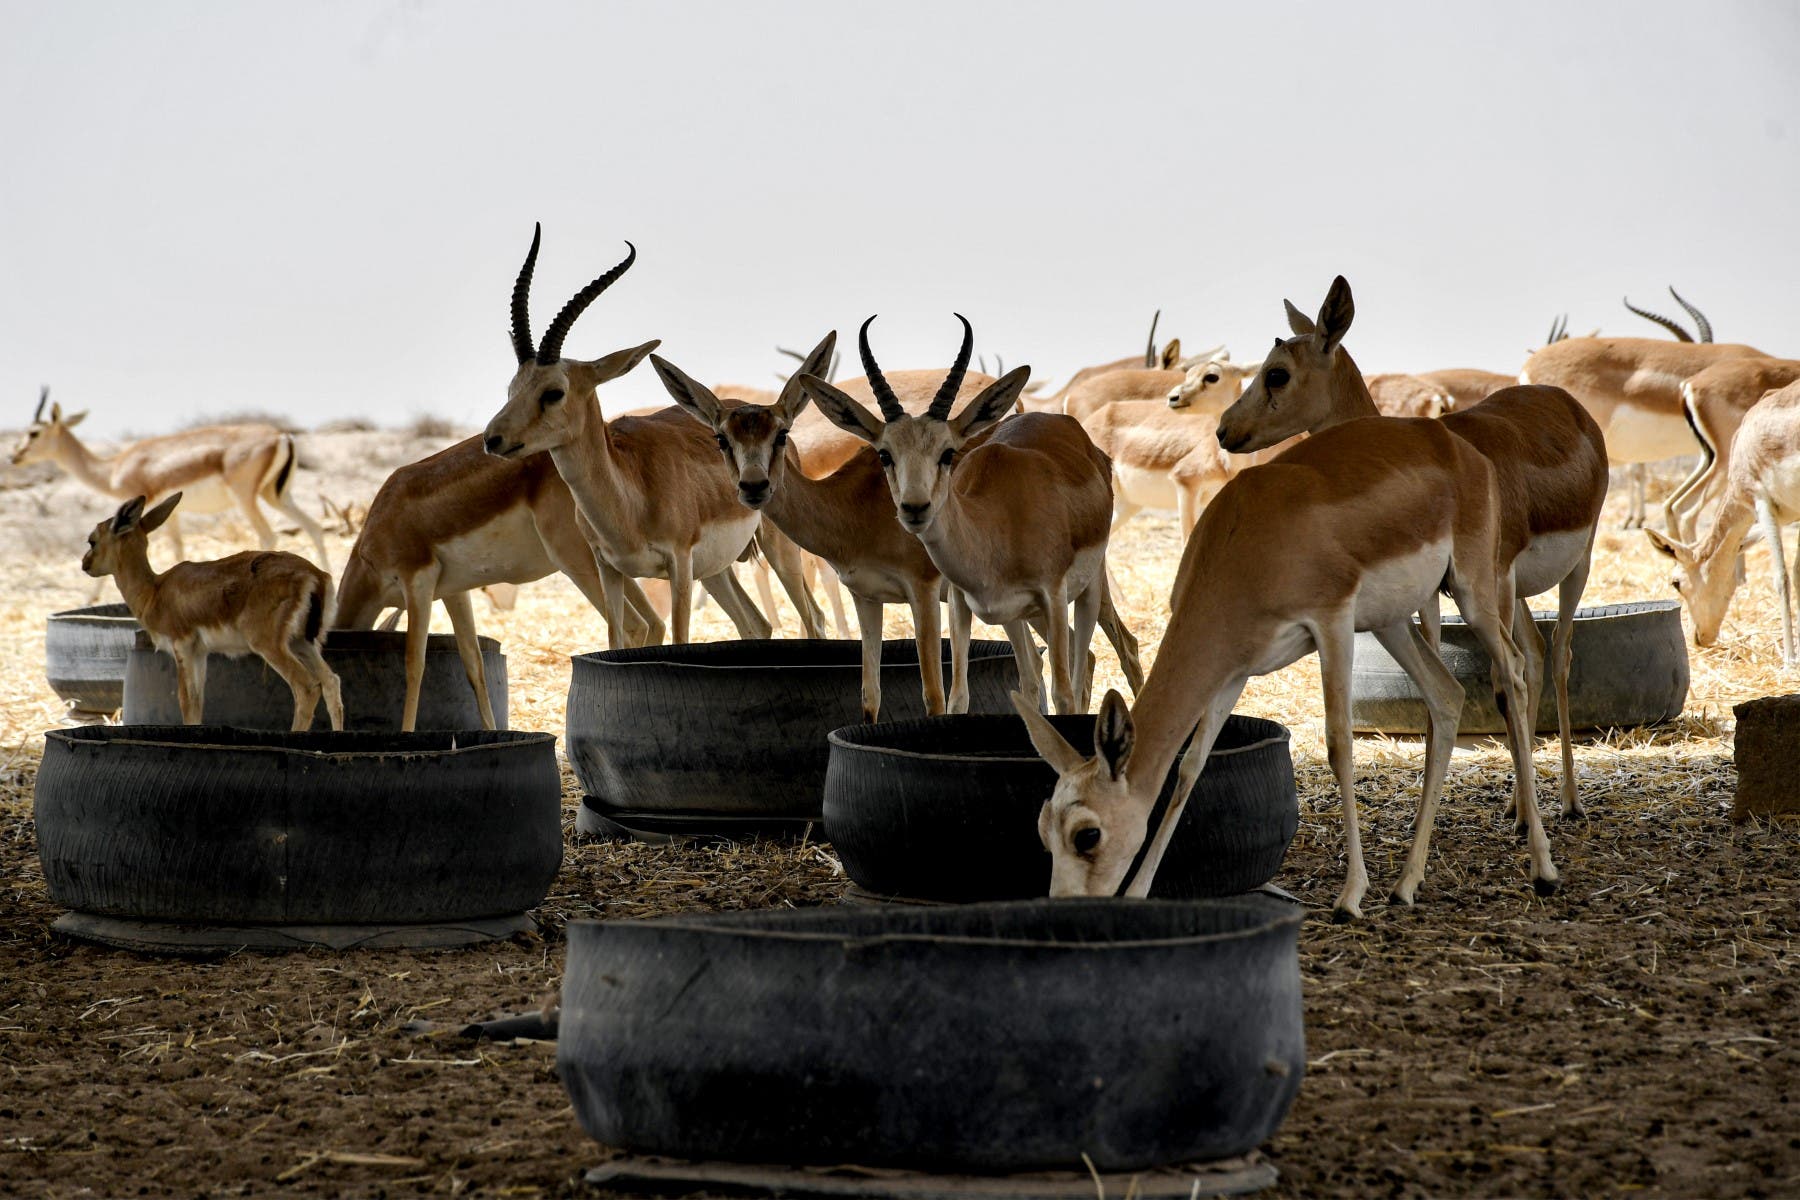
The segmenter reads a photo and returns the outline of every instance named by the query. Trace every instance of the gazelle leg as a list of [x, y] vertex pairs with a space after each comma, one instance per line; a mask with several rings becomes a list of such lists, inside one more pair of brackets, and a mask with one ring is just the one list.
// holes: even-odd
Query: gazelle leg
[[881, 702], [881, 684], [880, 675], [883, 643], [882, 632], [882, 604], [853, 594], [861, 633], [862, 674], [861, 685], [862, 719], [867, 724], [878, 720]]
[[330, 559], [321, 527], [295, 501], [290, 491], [276, 492], [271, 488], [262, 493], [265, 501], [294, 520], [308, 536], [319, 556], [319, 564], [323, 570], [330, 571]]
[[1419, 688], [1429, 710], [1421, 804], [1415, 821], [1413, 842], [1401, 878], [1390, 895], [1394, 902], [1413, 905], [1417, 887], [1424, 877], [1435, 816], [1454, 745], [1465, 691], [1409, 618], [1393, 627], [1374, 631], [1376, 638]]
[[1577, 566], [1559, 585], [1557, 622], [1552, 641], [1551, 664], [1557, 707], [1562, 769], [1561, 790], [1562, 816], [1573, 819], [1587, 816], [1578, 796], [1572, 749], [1569, 697], [1569, 677], [1572, 660], [1572, 641], [1573, 621], [1585, 588], [1591, 561], [1591, 544]]
[[494, 730], [497, 726], [488, 691], [484, 662], [480, 651], [470, 592], [464, 591], [440, 597], [452, 624], [457, 648], [468, 681], [474, 692], [483, 729]]
[[1020, 690], [1030, 702], [1039, 703], [1044, 693], [1042, 676], [1035, 645], [1032, 638], [1029, 622], [1022, 618], [1006, 623], [1003, 627], [1014, 650]]
[[767, 638], [772, 634], [771, 626], [741, 587], [732, 571], [728, 568], [718, 574], [700, 581], [706, 592], [712, 596], [733, 623], [740, 637], [754, 640]]
[[1758, 495], [1755, 502], [1756, 512], [1769, 550], [1772, 579], [1782, 618], [1782, 656], [1784, 665], [1791, 666], [1796, 662], [1790, 583], [1780, 535], [1780, 526], [1772, 505], [1766, 495]]
[[[759, 555], [753, 560], [751, 567], [757, 594], [762, 610], [768, 617], [773, 628], [778, 626], [778, 611], [770, 577], [770, 564], [765, 556]], [[803, 615], [802, 620], [803, 627], [806, 622]]]
[[950, 625], [952, 664], [951, 684], [947, 707], [948, 712], [960, 714], [968, 711], [970, 700], [968, 677], [969, 647], [971, 636], [972, 613], [963, 594], [951, 585], [944, 584], [950, 607]]
[[1075, 597], [1071, 609], [1071, 657], [1078, 668], [1075, 682], [1076, 712], [1086, 712], [1091, 710], [1091, 695], [1094, 671], [1091, 647], [1101, 605], [1106, 592], [1105, 571], [1097, 571], [1080, 594]]
[[1354, 616], [1347, 611], [1312, 629], [1318, 650], [1325, 711], [1328, 760], [1338, 783], [1345, 831], [1346, 880], [1334, 904], [1333, 920], [1340, 922], [1362, 917], [1361, 902], [1369, 884], [1363, 857], [1354, 788], [1353, 738], [1350, 717], [1350, 695], [1354, 650]]
[[1238, 677], [1230, 682], [1216, 695], [1191, 738], [1181, 760], [1177, 782], [1163, 820], [1156, 830], [1150, 832], [1150, 847], [1143, 862], [1124, 894], [1140, 898], [1148, 896], [1158, 870], [1218, 734], [1241, 694], [1246, 681], [1246, 677]]
[[176, 663], [178, 700], [183, 725], [198, 725], [202, 723], [203, 703], [205, 683], [205, 653], [203, 649], [196, 651], [174, 646], [171, 651]]
[[254, 483], [247, 488], [231, 487], [232, 499], [250, 526], [262, 550], [274, 548], [277, 539], [273, 529], [261, 511], [258, 502], [258, 487]]
[[1140, 511], [1141, 507], [1124, 497], [1115, 486], [1115, 495], [1113, 515], [1109, 529], [1109, 535], [1116, 532]]
[[[804, 552], [771, 523], [764, 520], [757, 536], [764, 558], [779, 579], [797, 611], [804, 635], [808, 638], [824, 638], [826, 634], [824, 613], [818, 605], [807, 582], [803, 561]], [[764, 595], [764, 605], [772, 620], [774, 615], [773, 596]], [[761, 586], [766, 591], [766, 577]]]
[[[691, 552], [678, 548], [668, 562], [668, 576], [671, 598], [671, 643], [677, 645], [690, 642], [690, 627], [692, 608], [692, 587], [693, 581]], [[729, 576], [731, 571], [728, 565], [723, 573]], [[732, 584], [736, 587], [736, 579], [732, 576]]]
[[1113, 600], [1113, 587], [1109, 572], [1102, 571], [1102, 579], [1105, 584], [1098, 612], [1098, 622], [1114, 649], [1129, 686], [1134, 696], [1141, 690], [1144, 680], [1138, 641], [1121, 619]]
[[[940, 606], [936, 598], [936, 587], [915, 588], [908, 595], [915, 629], [915, 640], [919, 657], [923, 701], [927, 715], [941, 715], [945, 710]], [[859, 622], [864, 619], [859, 606]]]
[[322, 693], [322, 687], [311, 671], [294, 654], [287, 644], [285, 631], [292, 626], [285, 620], [272, 636], [247, 638], [251, 647], [289, 685], [294, 701], [294, 712], [290, 732], [300, 732], [311, 728]]
[[1076, 707], [1078, 670], [1074, 664], [1075, 648], [1072, 643], [1069, 625], [1069, 599], [1065, 582], [1058, 579], [1053, 590], [1044, 598], [1043, 621], [1055, 711], [1060, 714], [1073, 714], [1081, 710]]
[[332, 731], [341, 731], [345, 725], [340, 680], [325, 661], [317, 643], [301, 639], [294, 642], [294, 653], [319, 687], [323, 697]]
[[406, 687], [401, 726], [401, 732], [415, 732], [425, 666], [432, 599], [438, 573], [433, 570], [402, 579], [402, 587], [407, 616], [405, 652]]
[[821, 581], [830, 603], [835, 630], [839, 638], [848, 638], [856, 635], [851, 632], [843, 601], [844, 587], [834, 567], [817, 559], [821, 568]]

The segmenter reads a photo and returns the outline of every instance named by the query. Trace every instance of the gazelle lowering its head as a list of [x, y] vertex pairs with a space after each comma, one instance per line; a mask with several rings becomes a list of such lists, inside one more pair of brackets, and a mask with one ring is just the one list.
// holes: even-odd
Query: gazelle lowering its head
[[[1104, 566], [1112, 504], [1109, 462], [1071, 417], [1029, 412], [1003, 421], [1030, 375], [1022, 366], [985, 388], [954, 415], [950, 412], [967, 369], [973, 342], [972, 328], [959, 314], [965, 332], [959, 354], [925, 414], [909, 416], [877, 365], [864, 335], [861, 341], [866, 376], [882, 414], [880, 419], [842, 390], [810, 374], [798, 379], [826, 417], [875, 447], [901, 527], [919, 539], [950, 585], [959, 638], [971, 612], [1005, 629], [1013, 645], [1022, 687], [1035, 700], [1041, 689], [1031, 628], [1038, 627], [1048, 645], [1054, 702], [1059, 713], [1085, 711], [1091, 678], [1088, 646], [1107, 598]], [[970, 442], [986, 431], [989, 435], [977, 446]]]
[[169, 518], [182, 496], [178, 492], [147, 512], [142, 495], [128, 501], [90, 533], [81, 568], [92, 577], [113, 576], [128, 607], [159, 649], [174, 657], [178, 671], [178, 698], [184, 724], [201, 723], [208, 653], [258, 655], [288, 683], [295, 699], [293, 731], [309, 729], [320, 698], [324, 698], [332, 729], [342, 730], [343, 714], [339, 681], [322, 658], [321, 647], [334, 602], [330, 576], [297, 555], [274, 551], [249, 551], [212, 561], [179, 563], [159, 575], [148, 563], [147, 537]]

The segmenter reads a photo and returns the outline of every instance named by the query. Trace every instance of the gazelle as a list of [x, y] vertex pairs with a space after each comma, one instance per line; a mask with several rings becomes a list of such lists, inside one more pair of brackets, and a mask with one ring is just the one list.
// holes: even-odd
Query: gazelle
[[1364, 382], [1379, 413], [1391, 417], [1437, 419], [1454, 408], [1454, 399], [1443, 389], [1421, 376], [1401, 373], [1384, 373], [1366, 376]]
[[[598, 385], [626, 373], [661, 343], [655, 340], [590, 361], [562, 358], [562, 342], [580, 313], [632, 266], [636, 250], [578, 292], [547, 326], [540, 343], [533, 347], [527, 300], [542, 235], [539, 227], [514, 286], [511, 310], [512, 342], [518, 364], [504, 405], [488, 424], [482, 444], [489, 455], [515, 459], [545, 450], [573, 497], [606, 585], [607, 619], [613, 629], [625, 628], [623, 576], [669, 580], [672, 640], [680, 644], [690, 640], [691, 583], [698, 578], [745, 638], [767, 638], [771, 629], [731, 573], [731, 564], [745, 554], [760, 522], [757, 514], [740, 506], [710, 438], [679, 410], [667, 409], [642, 417], [624, 416], [608, 422], [595, 398]], [[823, 617], [799, 576], [797, 555], [770, 554], [771, 562], [813, 637]]]
[[1464, 409], [1482, 401], [1500, 389], [1518, 385], [1517, 376], [1476, 369], [1453, 369], [1417, 372], [1416, 377], [1441, 390], [1449, 399], [1447, 408], [1451, 410]]
[[[1047, 394], [1036, 391], [1036, 383], [1030, 384], [1021, 395], [1019, 411], [1066, 413], [1068, 396], [1095, 378], [1116, 371], [1130, 369], [1157, 370], [1183, 370], [1202, 359], [1211, 357], [1224, 348], [1219, 346], [1196, 358], [1182, 359], [1180, 338], [1171, 339], [1159, 352], [1156, 345], [1156, 329], [1160, 319], [1160, 309], [1153, 316], [1145, 348], [1141, 356], [1133, 356], [1077, 369], [1057, 392]], [[1084, 414], [1076, 413], [1077, 418]]]
[[[293, 438], [271, 426], [258, 424], [208, 426], [130, 443], [109, 459], [96, 456], [72, 431], [88, 415], [83, 411], [64, 417], [59, 403], [53, 403], [45, 420], [48, 387], [42, 389], [32, 422], [11, 455], [13, 465], [52, 461], [80, 482], [116, 500], [144, 494], [153, 502], [180, 490], [187, 496], [185, 512], [203, 514], [222, 512], [236, 504], [265, 550], [275, 546], [275, 533], [257, 505], [264, 502], [293, 518], [312, 540], [321, 565], [329, 570], [329, 557], [321, 528], [295, 502], [289, 492], [296, 460]], [[177, 559], [184, 553], [178, 519], [171, 517], [166, 523]]]
[[[844, 391], [812, 375], [800, 375], [800, 383], [831, 420], [875, 447], [901, 526], [919, 539], [951, 587], [953, 631], [960, 640], [971, 613], [1004, 628], [1013, 646], [1023, 690], [1036, 699], [1041, 678], [1030, 630], [1035, 624], [1046, 637], [1056, 711], [1065, 713], [1085, 709], [1091, 676], [1088, 646], [1108, 594], [1104, 567], [1111, 513], [1110, 464], [1073, 419], [1059, 415], [1028, 412], [1003, 421], [1030, 374], [1021, 366], [983, 389], [953, 417], [950, 411], [966, 374], [973, 341], [972, 328], [959, 314], [964, 330], [961, 350], [924, 414], [909, 415], [868, 349], [866, 331], [861, 343], [866, 377], [883, 416], [880, 420]], [[983, 431], [991, 431], [981, 445], [969, 445]]]
[[127, 607], [157, 648], [173, 656], [178, 670], [178, 700], [184, 725], [201, 723], [208, 653], [236, 657], [255, 652], [289, 685], [295, 700], [292, 731], [309, 729], [319, 702], [323, 697], [332, 729], [343, 729], [340, 681], [323, 660], [321, 646], [333, 606], [331, 576], [299, 556], [279, 551], [246, 551], [219, 560], [178, 563], [159, 575], [148, 563], [147, 536], [169, 519], [183, 496], [178, 491], [147, 511], [144, 495], [126, 501], [112, 517], [99, 523], [88, 537], [81, 568], [91, 577], [113, 576]]
[[1665, 500], [1665, 527], [1674, 540], [1691, 540], [1695, 534], [1700, 509], [1727, 479], [1729, 459], [1737, 431], [1747, 412], [1769, 392], [1783, 388], [1800, 377], [1800, 360], [1765, 358], [1761, 359], [1736, 359], [1712, 365], [1685, 380], [1680, 388], [1686, 418], [1700, 445], [1700, 458], [1692, 472]]
[[1784, 666], [1800, 665], [1800, 646], [1796, 642], [1792, 609], [1794, 591], [1800, 588], [1800, 550], [1791, 566], [1795, 576], [1790, 580], [1780, 540], [1781, 527], [1800, 520], [1800, 382], [1794, 382], [1763, 397], [1745, 413], [1734, 438], [1724, 492], [1705, 536], [1694, 546], [1649, 530], [1644, 531], [1656, 549], [1675, 560], [1678, 569], [1672, 583], [1689, 608], [1697, 646], [1714, 646], [1737, 583], [1736, 560], [1753, 521], [1759, 523], [1769, 548], [1773, 580], [1782, 611], [1782, 645]]
[[[406, 613], [406, 688], [400, 728], [414, 730], [426, 657], [431, 604], [435, 598], [444, 602], [484, 728], [495, 728], [471, 602], [472, 591], [492, 585], [529, 583], [560, 570], [599, 612], [609, 612], [606, 587], [569, 492], [546, 454], [501, 460], [484, 453], [479, 437], [471, 437], [417, 462], [397, 468], [377, 491], [342, 574], [336, 627], [370, 629], [383, 609], [395, 606]], [[625, 590], [627, 626], [608, 628], [611, 648], [660, 643], [665, 627], [633, 579], [622, 576], [613, 584]]]
[[[1498, 489], [1498, 577], [1512, 642], [1522, 650], [1526, 683], [1525, 741], [1513, 750], [1528, 771], [1543, 679], [1544, 647], [1526, 600], [1553, 587], [1558, 590], [1558, 614], [1551, 665], [1558, 708], [1563, 770], [1562, 797], [1564, 815], [1582, 815], [1573, 769], [1567, 694], [1572, 624], [1589, 572], [1593, 542], [1608, 483], [1604, 444], [1598, 425], [1572, 397], [1559, 389], [1539, 386], [1505, 389], [1469, 409], [1445, 414], [1439, 421], [1489, 461]], [[1313, 432], [1380, 414], [1340, 342], [1355, 313], [1348, 284], [1340, 275], [1333, 283], [1315, 323], [1288, 303], [1289, 324], [1296, 337], [1277, 344], [1241, 400], [1220, 419], [1220, 445], [1232, 450], [1255, 450], [1302, 431]], [[1437, 647], [1437, 604], [1434, 598], [1420, 612], [1427, 642]]]
[[[1491, 463], [1437, 420], [1347, 421], [1312, 435], [1269, 463], [1242, 471], [1206, 506], [1184, 552], [1173, 589], [1173, 613], [1146, 685], [1132, 709], [1110, 692], [1097, 718], [1095, 757], [1080, 753], [1028, 704], [1014, 700], [1036, 747], [1060, 777], [1039, 818], [1039, 835], [1053, 857], [1051, 895], [1112, 895], [1148, 836], [1150, 845], [1127, 894], [1146, 896], [1189, 795], [1221, 727], [1247, 682], [1317, 651], [1325, 702], [1328, 754], [1342, 800], [1348, 868], [1334, 907], [1336, 919], [1358, 918], [1368, 885], [1357, 816], [1349, 697], [1355, 632], [1371, 630], [1419, 686], [1431, 713], [1422, 795], [1412, 848], [1392, 899], [1410, 905], [1423, 876], [1431, 833], [1464, 697], [1410, 617], [1448, 588], [1496, 664], [1512, 740], [1519, 811], [1526, 824], [1533, 882], [1541, 895], [1555, 890], [1557, 876], [1535, 801], [1522, 659], [1505, 627], [1508, 604], [1496, 568], [1501, 499]], [[1333, 357], [1348, 321], [1328, 307], [1308, 352]], [[1189, 743], [1172, 802], [1153, 834], [1147, 821], [1183, 743]], [[1262, 373], [1294, 371], [1279, 344]], [[1361, 379], [1346, 355], [1339, 375], [1361, 389]]]
[[[1699, 447], [1687, 418], [1682, 383], [1719, 362], [1769, 357], [1749, 345], [1677, 342], [1656, 339], [1577, 337], [1554, 342], [1531, 355], [1520, 372], [1519, 382], [1560, 387], [1572, 394], [1594, 418], [1604, 434], [1609, 461], [1619, 465], [1636, 466], [1696, 452]], [[1645, 516], [1645, 473], [1633, 471], [1631, 501], [1625, 526], [1642, 527]]]

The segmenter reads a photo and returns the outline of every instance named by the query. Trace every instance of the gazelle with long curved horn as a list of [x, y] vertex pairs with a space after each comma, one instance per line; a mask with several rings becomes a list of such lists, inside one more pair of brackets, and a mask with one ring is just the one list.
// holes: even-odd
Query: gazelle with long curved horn
[[1696, 323], [1696, 334], [1692, 334], [1676, 321], [1632, 305], [1628, 298], [1623, 298], [1623, 304], [1631, 312], [1667, 330], [1679, 342], [1709, 344], [1714, 341], [1712, 327], [1703, 313], [1684, 299], [1671, 286], [1669, 290], [1671, 295]]
[[[1149, 849], [1127, 892], [1146, 896], [1205, 759], [1248, 680], [1318, 652], [1325, 705], [1328, 754], [1342, 801], [1348, 869], [1334, 908], [1339, 920], [1359, 916], [1368, 885], [1357, 816], [1349, 698], [1356, 631], [1372, 631], [1419, 687], [1431, 712], [1421, 802], [1405, 867], [1392, 896], [1410, 905], [1425, 871], [1431, 833], [1462, 706], [1462, 691], [1410, 618], [1448, 589], [1495, 662], [1513, 747], [1518, 808], [1527, 831], [1532, 878], [1540, 894], [1555, 890], [1557, 876], [1536, 804], [1522, 659], [1506, 627], [1510, 604], [1496, 570], [1503, 502], [1492, 464], [1440, 420], [1359, 420], [1323, 428], [1271, 462], [1242, 472], [1206, 507], [1183, 554], [1172, 594], [1172, 615], [1146, 685], [1131, 710], [1113, 693], [1102, 703], [1092, 759], [1075, 750], [1029, 705], [1015, 702], [1035, 745], [1060, 778], [1039, 816], [1039, 834], [1053, 858], [1051, 895], [1112, 895], [1148, 836]], [[1305, 335], [1307, 356], [1342, 357], [1339, 379], [1361, 386], [1361, 377], [1338, 344], [1349, 324], [1348, 291], [1335, 288], [1313, 334]], [[1259, 375], [1302, 384], [1304, 396], [1324, 381], [1323, 371], [1299, 380], [1301, 363], [1278, 342]], [[1171, 804], [1155, 832], [1147, 821], [1183, 743], [1189, 744]], [[1228, 435], [1222, 422], [1220, 441], [1234, 449], [1253, 449], [1257, 441]]]
[[[72, 432], [87, 414], [83, 411], [64, 416], [59, 403], [50, 402], [47, 420], [45, 410], [50, 388], [43, 386], [33, 420], [13, 450], [10, 461], [15, 465], [51, 461], [88, 487], [116, 500], [146, 495], [152, 503], [178, 491], [184, 493], [183, 512], [208, 515], [235, 507], [245, 518], [263, 549], [273, 548], [277, 536], [258, 505], [263, 503], [291, 517], [311, 539], [320, 565], [329, 570], [329, 557], [321, 527], [292, 499], [291, 486], [297, 462], [293, 437], [267, 424], [237, 424], [209, 426], [131, 442], [109, 459], [98, 456]], [[179, 518], [171, 513], [165, 524], [177, 558], [183, 555]]]
[[[1522, 649], [1526, 684], [1525, 743], [1513, 750], [1528, 771], [1544, 674], [1544, 646], [1525, 599], [1556, 587], [1559, 601], [1552, 665], [1563, 750], [1563, 810], [1568, 816], [1582, 813], [1574, 780], [1567, 695], [1572, 624], [1588, 575], [1594, 539], [1608, 484], [1604, 444], [1598, 425], [1567, 392], [1550, 387], [1512, 387], [1468, 409], [1445, 414], [1440, 422], [1488, 460], [1498, 488], [1498, 578], [1514, 644]], [[1220, 420], [1219, 443], [1230, 451], [1254, 450], [1301, 432], [1313, 433], [1380, 414], [1340, 341], [1355, 312], [1348, 283], [1340, 276], [1334, 281], [1316, 322], [1287, 305], [1294, 338], [1278, 342], [1244, 396]], [[1420, 612], [1427, 642], [1437, 645], [1437, 606], [1435, 596]], [[1376, 428], [1403, 429], [1410, 423], [1392, 418], [1378, 422]]]
[[[511, 338], [518, 364], [504, 405], [488, 424], [482, 441], [487, 454], [515, 459], [546, 450], [573, 497], [605, 582], [608, 625], [625, 628], [626, 590], [621, 577], [668, 579], [671, 587], [671, 637], [677, 644], [690, 640], [691, 583], [698, 578], [745, 637], [766, 638], [771, 630], [730, 571], [758, 531], [759, 516], [736, 503], [735, 490], [708, 435], [677, 409], [606, 421], [595, 394], [598, 385], [625, 374], [661, 343], [652, 341], [592, 360], [564, 359], [561, 345], [574, 322], [589, 305], [633, 265], [636, 250], [578, 292], [553, 319], [534, 349], [530, 333], [528, 298], [541, 238], [540, 226], [513, 289]], [[798, 576], [797, 556], [769, 555], [798, 609], [816, 623], [822, 616]]]
[[1110, 465], [1075, 421], [1064, 416], [1029, 412], [1003, 421], [1030, 375], [1023, 366], [984, 388], [955, 415], [951, 411], [967, 371], [974, 333], [960, 314], [965, 336], [956, 359], [924, 414], [909, 415], [862, 338], [863, 368], [881, 418], [844, 391], [810, 374], [799, 381], [829, 419], [874, 446], [901, 526], [919, 539], [952, 588], [952, 619], [960, 628], [972, 614], [1004, 628], [1013, 644], [1022, 688], [1036, 698], [1041, 677], [1030, 630], [1037, 626], [1047, 641], [1054, 704], [1063, 713], [1084, 709], [1091, 680], [1088, 647], [1107, 595], [1104, 565], [1112, 505]]

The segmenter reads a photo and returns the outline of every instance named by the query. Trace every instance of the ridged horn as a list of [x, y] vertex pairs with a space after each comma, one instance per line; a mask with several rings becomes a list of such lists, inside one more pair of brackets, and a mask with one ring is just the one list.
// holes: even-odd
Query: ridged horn
[[629, 269], [635, 260], [635, 246], [627, 240], [628, 254], [620, 263], [588, 284], [567, 303], [548, 326], [536, 354], [539, 363], [547, 365], [560, 360], [563, 340], [574, 322], [591, 303]]
[[1680, 342], [1689, 343], [1694, 340], [1687, 330], [1671, 319], [1659, 315], [1633, 306], [1627, 298], [1622, 298], [1625, 307], [1633, 313], [1662, 327], [1673, 335]]
[[867, 336], [867, 330], [876, 317], [872, 314], [859, 329], [859, 351], [865, 375], [884, 419], [889, 422], [901, 419], [907, 415], [904, 408], [882, 374], [872, 352]]
[[41, 422], [44, 410], [48, 399], [49, 389], [47, 385], [42, 385], [40, 392], [40, 398], [38, 402], [36, 410], [32, 419], [32, 424], [37, 424]]
[[1160, 317], [1160, 308], [1154, 314], [1147, 341], [1144, 363], [1145, 368], [1154, 368], [1157, 362], [1156, 349], [1156, 332]]
[[541, 240], [541, 222], [534, 225], [533, 241], [514, 285], [511, 301], [511, 338], [518, 363], [522, 364], [534, 357], [535, 353], [528, 310], [530, 289]]
[[968, 320], [959, 313], [954, 314], [964, 327], [963, 340], [956, 359], [928, 408], [926, 415], [942, 420], [947, 418], [965, 377], [972, 352], [973, 340], [972, 328]]
[[1714, 339], [1711, 325], [1703, 313], [1684, 299], [1670, 285], [1669, 290], [1672, 296], [1695, 321], [1699, 334], [1698, 340], [1703, 343], [1712, 343]]

